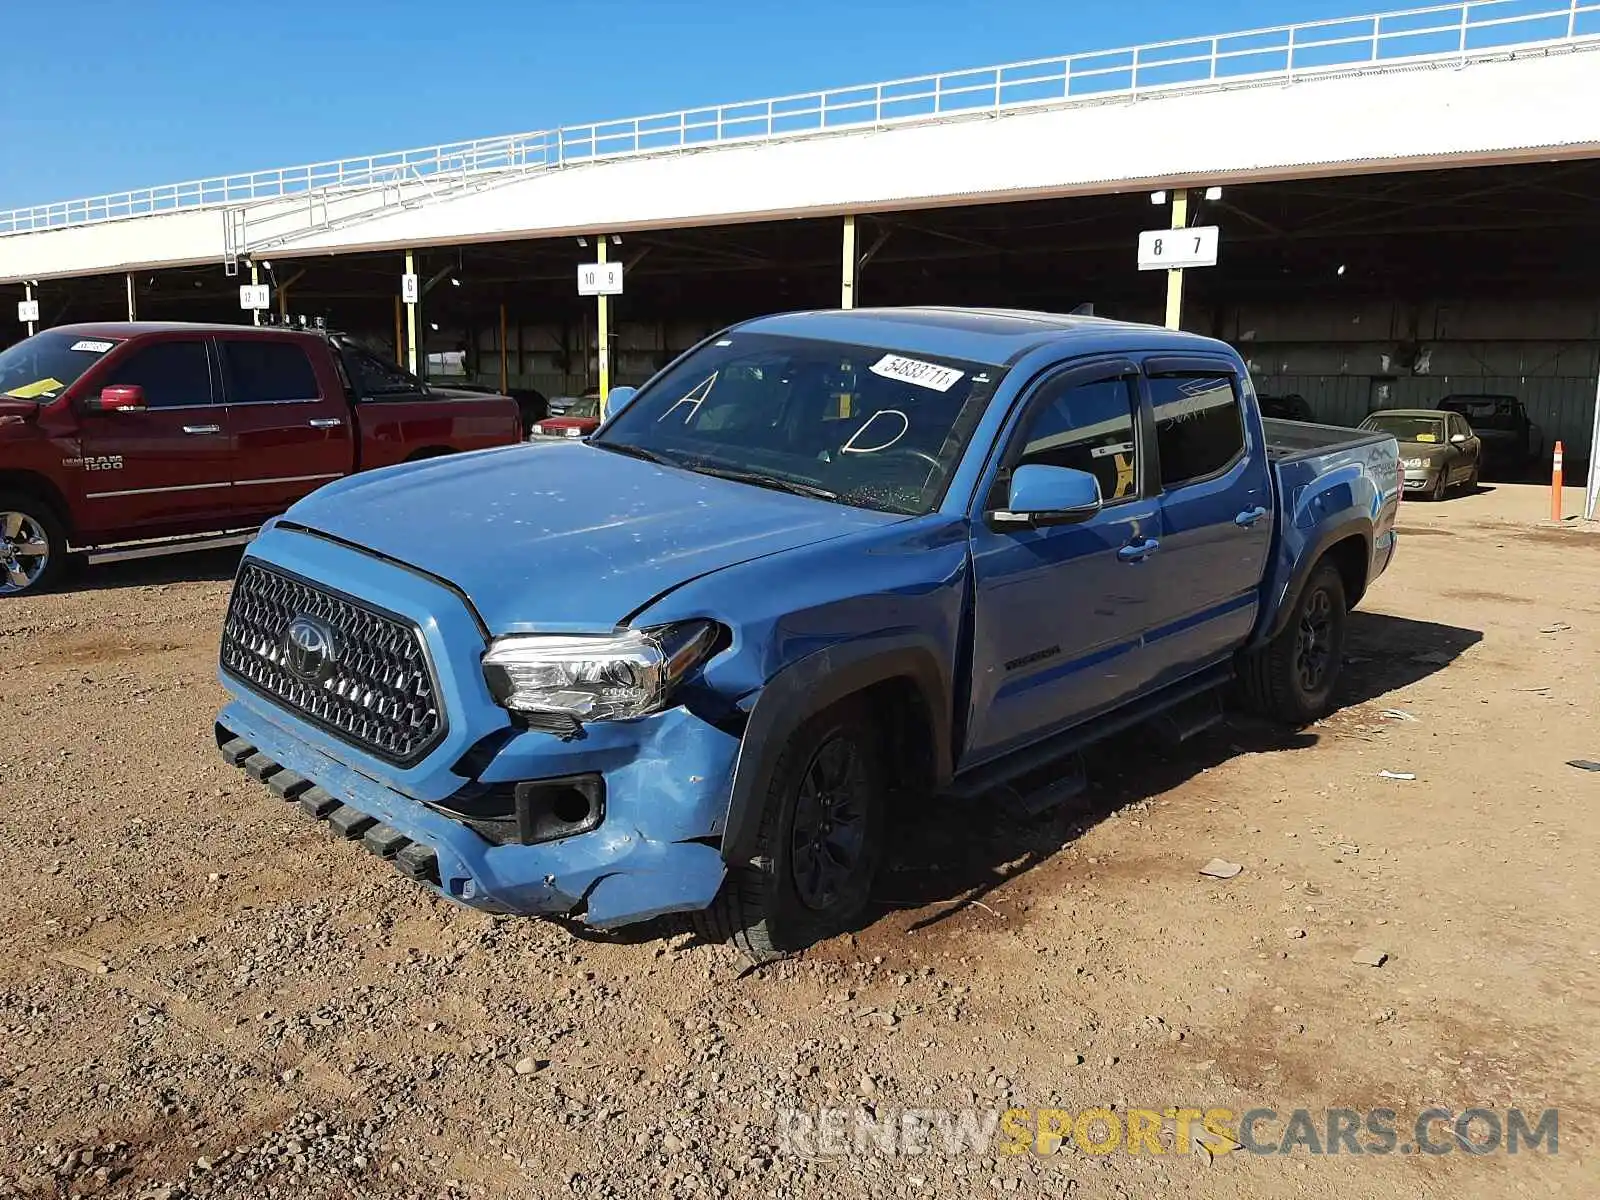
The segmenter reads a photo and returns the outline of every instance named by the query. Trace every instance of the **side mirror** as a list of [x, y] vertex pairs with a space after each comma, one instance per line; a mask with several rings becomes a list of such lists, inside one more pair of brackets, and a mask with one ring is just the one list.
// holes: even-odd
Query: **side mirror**
[[137, 385], [112, 385], [103, 389], [98, 397], [90, 397], [86, 402], [86, 411], [100, 413], [142, 413], [147, 411], [147, 404], [142, 387]]
[[601, 418], [607, 419], [619, 412], [631, 401], [638, 392], [636, 387], [624, 387], [611, 388], [602, 406]]
[[1457, 433], [1451, 436], [1450, 441], [1455, 444], [1464, 444], [1468, 439], [1467, 434]]
[[1101, 510], [1103, 502], [1098, 479], [1090, 473], [1072, 468], [1034, 464], [1018, 467], [1012, 475], [1006, 509], [990, 514], [991, 521], [1000, 526], [1036, 527], [1077, 523], [1091, 518]]

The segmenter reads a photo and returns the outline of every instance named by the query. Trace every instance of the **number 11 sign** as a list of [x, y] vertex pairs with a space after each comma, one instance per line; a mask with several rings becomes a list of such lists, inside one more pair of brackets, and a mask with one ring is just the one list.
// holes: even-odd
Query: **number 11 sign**
[[1138, 247], [1138, 269], [1142, 271], [1183, 269], [1215, 266], [1218, 260], [1219, 226], [1151, 230], [1140, 233]]

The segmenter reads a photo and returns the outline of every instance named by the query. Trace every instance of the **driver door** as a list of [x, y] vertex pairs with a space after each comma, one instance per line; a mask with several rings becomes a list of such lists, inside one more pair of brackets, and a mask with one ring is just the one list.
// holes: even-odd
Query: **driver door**
[[[1160, 505], [1147, 480], [1148, 422], [1134, 364], [1112, 360], [1065, 369], [1037, 385], [1010, 437], [984, 510], [974, 521], [971, 545], [975, 582], [974, 663], [964, 768], [989, 759], [1071, 726], [1136, 694], [1152, 675], [1142, 633], [1150, 621], [1160, 577]], [[986, 514], [1004, 508], [1012, 470], [1031, 462], [1086, 470], [1099, 480], [1104, 507], [1096, 516], [1077, 524], [1032, 528], [995, 525]]]
[[85, 535], [96, 538], [155, 536], [170, 532], [198, 531], [212, 527], [217, 512], [225, 510], [231, 482], [232, 442], [224, 408], [219, 402], [217, 372], [205, 337], [175, 337], [130, 345], [108, 364], [97, 381], [100, 387], [136, 385], [144, 391], [146, 412], [83, 413], [82, 463], [87, 519], [83, 522]]

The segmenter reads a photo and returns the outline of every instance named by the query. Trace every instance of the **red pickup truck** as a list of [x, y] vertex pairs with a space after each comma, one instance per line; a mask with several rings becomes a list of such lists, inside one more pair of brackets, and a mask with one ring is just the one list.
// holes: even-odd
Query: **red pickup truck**
[[512, 398], [437, 389], [347, 340], [312, 332], [222, 325], [121, 323], [55, 327], [0, 352], [0, 597], [35, 590], [51, 582], [73, 551], [88, 551], [93, 562], [195, 548], [245, 534], [324, 483], [351, 473], [448, 453], [517, 443], [523, 437], [518, 407]]

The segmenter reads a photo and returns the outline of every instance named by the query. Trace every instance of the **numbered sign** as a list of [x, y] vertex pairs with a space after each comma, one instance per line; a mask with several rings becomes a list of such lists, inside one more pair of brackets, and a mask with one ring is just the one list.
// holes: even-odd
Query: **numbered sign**
[[403, 302], [407, 304], [417, 304], [420, 299], [420, 287], [418, 274], [413, 273], [407, 273], [402, 276], [402, 286], [401, 293]]
[[582, 296], [607, 295], [618, 295], [623, 293], [623, 265], [619, 262], [579, 264], [577, 271], [578, 294]]
[[271, 305], [270, 294], [270, 285], [264, 284], [249, 284], [240, 286], [239, 290], [240, 308], [246, 311], [257, 311], [269, 309]]
[[1179, 229], [1166, 229], [1146, 231], [1140, 234], [1138, 246], [1138, 269], [1142, 271], [1180, 269], [1215, 266], [1218, 260], [1219, 228], [1215, 226]]
[[24, 323], [40, 321], [40, 303], [36, 300], [25, 300], [18, 303], [18, 321]]

